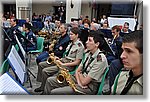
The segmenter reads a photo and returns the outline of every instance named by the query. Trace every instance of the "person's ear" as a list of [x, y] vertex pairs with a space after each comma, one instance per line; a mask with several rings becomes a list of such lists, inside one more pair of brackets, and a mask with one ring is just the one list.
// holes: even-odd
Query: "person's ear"
[[96, 44], [97, 48], [98, 47], [100, 43], [98, 41]]

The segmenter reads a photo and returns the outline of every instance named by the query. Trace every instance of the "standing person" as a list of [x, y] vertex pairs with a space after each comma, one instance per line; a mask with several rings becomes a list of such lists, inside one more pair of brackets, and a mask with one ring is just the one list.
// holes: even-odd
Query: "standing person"
[[[66, 49], [66, 53], [64, 57], [60, 59], [59, 60], [60, 65], [63, 66], [70, 71], [72, 71], [76, 68], [75, 67], [79, 65], [83, 56], [84, 48], [84, 47], [81, 41], [79, 41], [78, 36], [79, 29], [76, 27], [75, 27], [71, 29], [70, 34], [70, 38], [71, 42]], [[42, 63], [43, 62], [39, 63], [38, 68], [38, 70], [37, 81], [42, 82], [41, 86], [40, 87], [35, 89], [35, 90], [33, 91], [38, 92], [44, 91], [44, 87], [46, 82], [46, 80], [49, 76], [53, 76], [53, 75], [58, 73], [59, 69], [56, 65], [52, 64], [45, 64], [44, 62]]]
[[104, 23], [107, 19], [106, 15], [102, 15], [102, 17], [100, 21], [101, 26], [103, 26]]
[[114, 85], [112, 87], [112, 92], [113, 94], [130, 95], [142, 95], [143, 93], [143, 31], [135, 31], [129, 34], [124, 36], [123, 41], [122, 47], [123, 51], [122, 55], [121, 53], [121, 58], [124, 65], [125, 70], [122, 70], [118, 75], [115, 80]]
[[92, 32], [89, 36], [87, 41], [86, 44], [87, 50], [90, 50], [85, 54], [85, 58], [86, 60], [82, 63], [81, 63], [76, 71], [75, 75], [71, 75], [72, 80], [75, 82], [76, 87], [78, 91], [80, 91], [79, 93], [75, 91], [69, 86], [68, 85], [66, 81], [63, 83], [59, 83], [56, 78], [56, 76], [52, 77], [50, 77], [47, 79], [44, 91], [44, 94], [79, 94], [96, 94], [99, 87], [99, 85], [102, 79], [103, 73], [104, 75], [105, 70], [108, 65], [107, 60], [104, 54], [99, 50], [99, 46], [103, 46], [101, 44], [102, 39], [97, 32]]

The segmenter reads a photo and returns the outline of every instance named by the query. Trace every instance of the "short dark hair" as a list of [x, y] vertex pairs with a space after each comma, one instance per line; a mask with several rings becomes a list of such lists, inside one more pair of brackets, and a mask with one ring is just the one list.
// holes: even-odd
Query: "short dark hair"
[[68, 29], [68, 25], [64, 23], [61, 23], [61, 25], [64, 25], [64, 28], [67, 29]]
[[116, 25], [112, 27], [112, 30], [115, 30], [115, 28], [117, 32], [121, 31], [120, 27], [117, 25]]
[[139, 51], [142, 55], [143, 53], [143, 31], [141, 30], [137, 30], [132, 32], [128, 34], [126, 34], [123, 38], [123, 43], [128, 43], [135, 42], [136, 45], [135, 46]]
[[17, 25], [19, 23], [18, 19], [14, 18], [13, 17], [13, 21], [16, 22]]
[[127, 22], [123, 23], [128, 25], [126, 26], [129, 26], [129, 23]]
[[29, 31], [31, 29], [31, 25], [28, 23], [24, 23], [26, 29], [27, 28]]
[[70, 31], [75, 34], [77, 35], [79, 32], [79, 28], [77, 27], [73, 27], [73, 29], [72, 27]]
[[93, 37], [93, 39], [95, 43], [99, 42], [100, 44], [99, 43], [99, 48], [101, 48], [103, 46], [104, 42], [103, 36], [100, 36], [104, 34], [100, 34], [101, 32], [96, 31], [92, 31], [89, 33], [89, 37]]

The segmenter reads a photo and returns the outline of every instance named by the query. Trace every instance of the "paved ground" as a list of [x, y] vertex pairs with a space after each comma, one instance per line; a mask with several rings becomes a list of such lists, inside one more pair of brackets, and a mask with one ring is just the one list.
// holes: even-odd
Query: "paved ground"
[[[41, 93], [42, 92], [36, 93], [38, 92], [34, 92], [34, 89], [40, 87], [41, 83], [36, 81], [36, 78], [35, 78], [30, 74], [29, 76], [31, 80], [32, 88], [29, 81], [26, 81], [23, 86], [26, 90], [27, 89], [28, 92], [32, 95], [40, 95]], [[32, 55], [30, 63], [30, 67], [29, 70], [35, 75], [33, 76], [37, 77], [38, 67], [35, 60], [36, 56], [34, 55]], [[11, 68], [10, 67], [9, 72], [15, 79], [15, 77], [14, 72], [13, 72]]]
[[[40, 93], [34, 92], [34, 89], [39, 87], [41, 83], [36, 81], [36, 78], [35, 78], [30, 74], [29, 76], [31, 80], [32, 87], [31, 89], [30, 85], [29, 81], [28, 81], [24, 83], [24, 87], [28, 90], [30, 94], [34, 95], [38, 95], [42, 93]], [[35, 60], [36, 56], [34, 55], [32, 55], [31, 59], [30, 66], [29, 70], [36, 76], [34, 77], [38, 77], [37, 76], [38, 67]]]

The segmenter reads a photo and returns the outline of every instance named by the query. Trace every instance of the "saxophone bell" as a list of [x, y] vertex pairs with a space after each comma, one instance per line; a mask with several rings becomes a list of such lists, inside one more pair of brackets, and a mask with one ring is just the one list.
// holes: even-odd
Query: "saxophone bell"
[[49, 57], [47, 60], [47, 64], [52, 64], [53, 62], [51, 58]]
[[63, 74], [59, 74], [58, 76], [57, 74], [57, 79], [55, 79], [59, 82], [57, 83], [64, 83], [65, 79], [65, 76]]
[[47, 60], [47, 64], [51, 64], [54, 63], [54, 53], [52, 53], [48, 56], [50, 56]]

